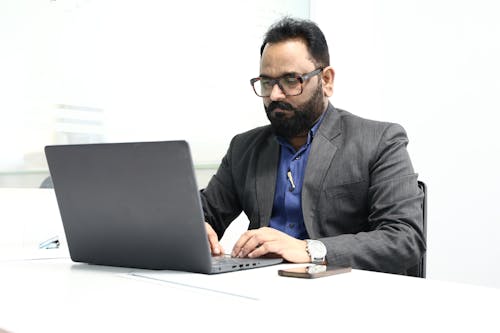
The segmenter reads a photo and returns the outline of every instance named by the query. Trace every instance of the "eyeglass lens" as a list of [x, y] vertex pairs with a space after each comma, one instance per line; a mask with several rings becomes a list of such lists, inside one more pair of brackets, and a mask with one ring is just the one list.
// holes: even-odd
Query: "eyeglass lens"
[[301, 81], [296, 77], [283, 77], [278, 79], [262, 78], [258, 80], [253, 83], [255, 91], [261, 96], [266, 97], [270, 96], [273, 89], [274, 85], [278, 84], [279, 88], [283, 91], [284, 94], [289, 96], [298, 95], [302, 92], [302, 88]]

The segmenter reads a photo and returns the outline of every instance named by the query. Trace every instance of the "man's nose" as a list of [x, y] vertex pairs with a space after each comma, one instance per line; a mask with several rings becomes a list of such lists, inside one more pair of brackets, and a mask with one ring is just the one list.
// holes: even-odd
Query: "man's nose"
[[277, 82], [273, 85], [272, 91], [271, 89], [270, 99], [273, 101], [282, 100], [286, 98], [286, 96], [285, 94]]

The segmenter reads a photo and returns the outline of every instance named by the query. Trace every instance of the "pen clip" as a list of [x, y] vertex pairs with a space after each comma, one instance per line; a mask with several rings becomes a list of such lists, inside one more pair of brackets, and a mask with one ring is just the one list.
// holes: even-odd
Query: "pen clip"
[[291, 171], [290, 170], [287, 172], [287, 176], [289, 181], [291, 185], [291, 187], [290, 191], [293, 191], [295, 189], [295, 185], [292, 175]]

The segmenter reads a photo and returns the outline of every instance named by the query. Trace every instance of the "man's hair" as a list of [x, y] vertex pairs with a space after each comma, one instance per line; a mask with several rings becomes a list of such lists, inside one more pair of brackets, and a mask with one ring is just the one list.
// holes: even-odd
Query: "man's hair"
[[267, 43], [275, 43], [287, 41], [293, 39], [301, 39], [306, 45], [309, 53], [315, 65], [322, 67], [329, 66], [330, 61], [328, 47], [326, 40], [323, 33], [315, 23], [309, 20], [305, 20], [288, 17], [285, 17], [272, 25], [266, 33], [260, 50], [261, 57]]

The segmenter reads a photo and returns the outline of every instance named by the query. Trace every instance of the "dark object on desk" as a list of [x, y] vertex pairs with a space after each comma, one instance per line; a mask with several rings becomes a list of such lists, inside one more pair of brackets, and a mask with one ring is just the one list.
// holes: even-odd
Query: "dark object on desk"
[[212, 260], [205, 228], [201, 203], [188, 144], [184, 141], [151, 142], [47, 146], [45, 151], [72, 261], [102, 265], [152, 269], [179, 270], [212, 274], [277, 264], [283, 260], [263, 258], [249, 259], [217, 258], [217, 264]]
[[39, 246], [40, 249], [55, 249], [60, 247], [60, 243], [59, 238], [58, 236], [54, 236], [40, 243]]
[[305, 278], [316, 278], [345, 273], [351, 272], [351, 267], [337, 267], [322, 265], [308, 265], [310, 266], [297, 267], [286, 269], [282, 269], [278, 270], [278, 275], [288, 277]]
[[[422, 181], [418, 181], [419, 188], [423, 191], [424, 195], [422, 206], [423, 214], [423, 231], [426, 243], [427, 241], [427, 188], [426, 184]], [[407, 275], [410, 276], [424, 278], [426, 277], [426, 253], [424, 253], [419, 264], [411, 268], [407, 271]]]

